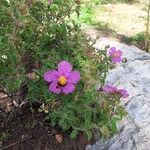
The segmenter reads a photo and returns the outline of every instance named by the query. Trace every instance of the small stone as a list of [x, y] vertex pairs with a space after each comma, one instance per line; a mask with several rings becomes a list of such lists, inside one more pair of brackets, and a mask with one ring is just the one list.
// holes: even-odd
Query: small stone
[[92, 146], [91, 145], [87, 145], [86, 148], [86, 150], [90, 150]]

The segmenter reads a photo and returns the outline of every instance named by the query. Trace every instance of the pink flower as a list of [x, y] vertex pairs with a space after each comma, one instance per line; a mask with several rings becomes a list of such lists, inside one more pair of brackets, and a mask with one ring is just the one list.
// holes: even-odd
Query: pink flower
[[106, 85], [102, 87], [102, 91], [106, 94], [118, 94], [122, 97], [120, 98], [127, 98], [129, 95], [127, 90], [123, 89], [116, 89], [118, 88], [110, 85]]
[[63, 93], [66, 94], [72, 93], [75, 89], [75, 84], [77, 84], [79, 82], [80, 78], [80, 73], [77, 71], [72, 71], [72, 66], [69, 62], [65, 61], [63, 61], [59, 63], [58, 66], [57, 70], [50, 70], [44, 73], [44, 80], [50, 83], [49, 87], [49, 91], [50, 91], [57, 94]]
[[104, 93], [108, 94], [112, 94], [116, 92], [117, 90], [117, 88], [113, 86], [109, 85], [107, 85], [102, 88], [102, 89]]
[[116, 48], [114, 47], [112, 47], [109, 52], [109, 54], [113, 63], [117, 63], [122, 62], [122, 53], [124, 53], [120, 50], [116, 50]]
[[128, 91], [124, 89], [118, 89], [117, 92], [118, 93], [120, 94], [122, 98], [127, 98], [129, 95]]

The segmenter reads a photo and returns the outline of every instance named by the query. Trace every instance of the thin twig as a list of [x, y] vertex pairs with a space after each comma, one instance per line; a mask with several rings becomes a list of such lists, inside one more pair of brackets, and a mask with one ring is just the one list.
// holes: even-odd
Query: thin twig
[[3, 150], [11, 147], [22, 142], [31, 138], [32, 137], [27, 137], [29, 138], [25, 138], [18, 141], [7, 146], [0, 148], [0, 150]]
[[[57, 19], [57, 22], [58, 24], [65, 19], [68, 15], [68, 11], [72, 11], [71, 10], [74, 5], [73, 3], [68, 10], [67, 12], [66, 10], [66, 14], [63, 15], [65, 16], [61, 17], [63, 18]], [[73, 11], [74, 11], [74, 10], [73, 9]], [[57, 17], [56, 16], [56, 18], [57, 18]]]

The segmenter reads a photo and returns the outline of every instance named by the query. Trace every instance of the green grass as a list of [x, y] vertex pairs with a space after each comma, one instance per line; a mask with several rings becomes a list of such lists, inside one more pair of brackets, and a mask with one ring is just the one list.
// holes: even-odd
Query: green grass
[[130, 43], [144, 42], [145, 40], [145, 35], [142, 31], [141, 33], [139, 33], [133, 36], [129, 37], [125, 37], [124, 40], [125, 42]]

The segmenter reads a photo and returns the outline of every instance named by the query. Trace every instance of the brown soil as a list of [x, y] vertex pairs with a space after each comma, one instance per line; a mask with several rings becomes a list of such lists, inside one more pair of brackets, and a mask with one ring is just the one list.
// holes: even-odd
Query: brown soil
[[[36, 103], [37, 104], [31, 105], [27, 104], [17, 108], [17, 107], [12, 108], [11, 111], [6, 111], [8, 103], [5, 106], [5, 102], [2, 103], [2, 101], [8, 101], [4, 98], [0, 99], [0, 150], [84, 150], [86, 145], [95, 142], [93, 141], [87, 141], [83, 134], [81, 132], [77, 139], [73, 140], [71, 140], [69, 136], [69, 132], [63, 132], [57, 127], [51, 127], [49, 123], [44, 121], [45, 115], [45, 114], [40, 113], [39, 114], [38, 109], [40, 105]], [[9, 102], [13, 107], [13, 103], [11, 103], [9, 98]]]

